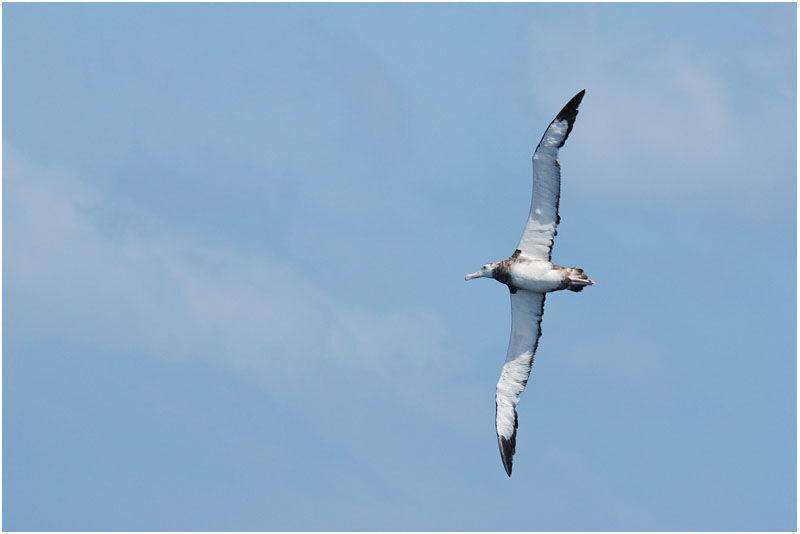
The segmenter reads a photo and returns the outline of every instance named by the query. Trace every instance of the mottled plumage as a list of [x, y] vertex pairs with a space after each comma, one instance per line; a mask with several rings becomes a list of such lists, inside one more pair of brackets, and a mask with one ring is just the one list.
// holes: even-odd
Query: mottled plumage
[[520, 395], [526, 386], [541, 333], [541, 323], [546, 293], [565, 289], [578, 292], [588, 285], [594, 284], [580, 268], [566, 268], [550, 263], [553, 242], [559, 222], [560, 180], [560, 166], [557, 160], [558, 149], [563, 146], [573, 127], [585, 91], [581, 91], [569, 101], [547, 128], [533, 155], [533, 187], [530, 213], [517, 249], [508, 259], [485, 265], [479, 271], [465, 276], [467, 280], [480, 277], [492, 278], [508, 286], [511, 295], [512, 327], [506, 358], [496, 390], [496, 428], [502, 461], [507, 474], [511, 476], [513, 455], [515, 454], [518, 419], [516, 408]]

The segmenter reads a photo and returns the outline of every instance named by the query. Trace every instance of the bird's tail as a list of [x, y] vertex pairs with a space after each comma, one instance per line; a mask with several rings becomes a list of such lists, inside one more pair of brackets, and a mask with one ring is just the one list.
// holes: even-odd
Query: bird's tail
[[567, 289], [576, 292], [582, 291], [586, 286], [594, 284], [594, 281], [590, 280], [583, 270], [574, 266], [573, 268], [568, 268]]

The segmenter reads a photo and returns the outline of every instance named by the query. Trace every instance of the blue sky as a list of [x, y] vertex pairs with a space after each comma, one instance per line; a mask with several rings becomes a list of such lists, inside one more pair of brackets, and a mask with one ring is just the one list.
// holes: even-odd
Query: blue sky
[[[795, 530], [796, 505], [796, 7], [792, 4], [578, 4], [430, 5], [4, 4], [3, 14], [3, 530]], [[509, 308], [507, 290], [493, 281], [464, 282], [463, 274], [514, 252], [530, 200], [530, 156], [547, 123], [571, 96], [587, 88], [576, 127], [562, 153], [561, 221], [553, 261], [583, 267], [599, 285], [548, 299], [533, 376], [519, 406], [520, 424], [513, 478], [504, 474], [494, 434], [494, 390], [508, 342]]]

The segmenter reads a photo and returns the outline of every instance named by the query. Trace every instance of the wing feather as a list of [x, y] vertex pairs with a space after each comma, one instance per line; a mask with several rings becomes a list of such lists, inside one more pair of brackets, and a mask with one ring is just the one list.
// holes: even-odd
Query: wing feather
[[515, 408], [519, 400], [519, 396], [526, 386], [541, 332], [541, 322], [546, 294], [522, 290], [518, 290], [511, 294], [512, 322], [511, 334], [506, 358], [496, 390], [496, 427], [501, 456], [507, 475], [511, 476], [513, 456], [515, 452], [517, 425], [517, 413]]
[[528, 257], [550, 261], [553, 242], [560, 219], [558, 214], [560, 194], [560, 166], [557, 160], [558, 149], [563, 146], [571, 131], [578, 113], [578, 107], [586, 91], [582, 90], [569, 101], [547, 128], [533, 155], [533, 185], [531, 206], [527, 223], [517, 248]]

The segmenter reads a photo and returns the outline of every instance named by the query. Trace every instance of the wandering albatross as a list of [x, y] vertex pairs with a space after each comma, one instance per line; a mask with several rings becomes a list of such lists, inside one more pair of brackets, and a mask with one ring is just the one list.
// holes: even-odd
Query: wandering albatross
[[580, 268], [565, 268], [550, 262], [552, 245], [560, 220], [558, 212], [560, 193], [560, 166], [557, 160], [558, 149], [563, 146], [573, 127], [585, 90], [582, 90], [569, 101], [548, 126], [533, 156], [533, 190], [529, 216], [520, 241], [513, 255], [505, 260], [485, 265], [475, 273], [466, 275], [466, 280], [482, 277], [493, 278], [509, 287], [511, 300], [512, 320], [511, 334], [505, 362], [496, 389], [496, 429], [502, 462], [510, 478], [518, 425], [516, 406], [528, 380], [541, 332], [541, 323], [546, 293], [566, 289], [576, 292], [593, 283]]

